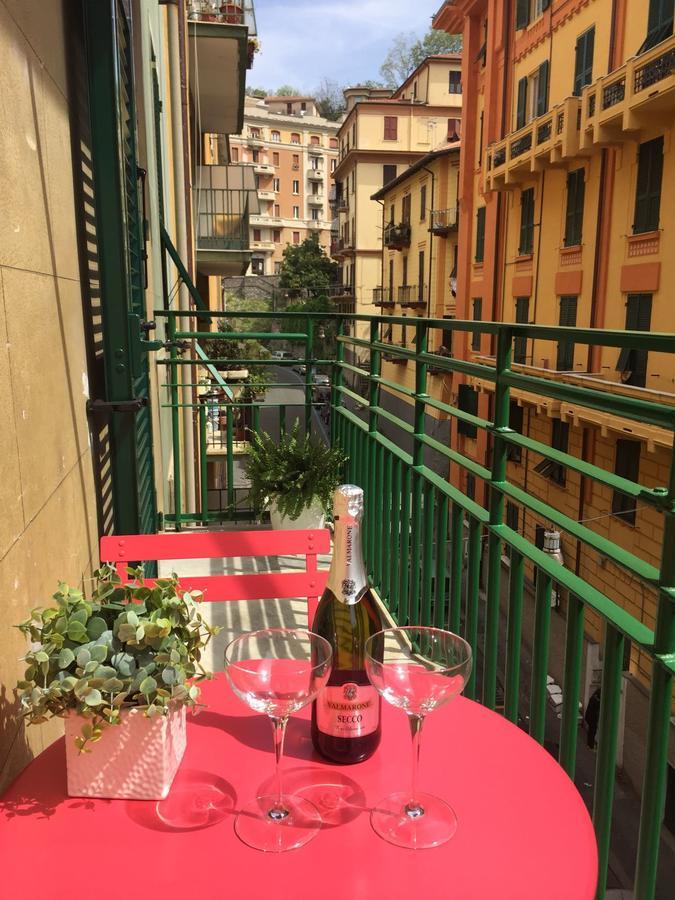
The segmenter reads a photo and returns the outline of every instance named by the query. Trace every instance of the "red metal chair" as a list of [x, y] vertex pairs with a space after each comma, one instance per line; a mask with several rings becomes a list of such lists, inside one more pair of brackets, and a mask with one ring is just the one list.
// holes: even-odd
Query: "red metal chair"
[[205, 601], [214, 602], [244, 600], [308, 598], [308, 623], [312, 622], [318, 600], [325, 586], [328, 572], [317, 568], [317, 554], [330, 552], [330, 538], [328, 529], [310, 530], [229, 531], [215, 532], [167, 533], [151, 535], [118, 535], [102, 537], [100, 543], [100, 560], [114, 564], [124, 583], [130, 581], [125, 568], [136, 560], [218, 559], [242, 557], [305, 556], [305, 570], [204, 576], [180, 576], [180, 584], [186, 590], [203, 590]]

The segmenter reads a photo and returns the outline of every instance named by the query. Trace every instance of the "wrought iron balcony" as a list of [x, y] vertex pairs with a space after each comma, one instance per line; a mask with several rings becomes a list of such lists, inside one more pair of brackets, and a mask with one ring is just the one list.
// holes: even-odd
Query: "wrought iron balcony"
[[353, 299], [355, 295], [354, 292], [354, 284], [338, 282], [330, 286], [328, 290], [328, 295], [330, 299], [341, 300]]
[[384, 246], [390, 249], [400, 250], [410, 246], [411, 230], [409, 223], [402, 223], [396, 224], [391, 222], [385, 226], [384, 235]]
[[426, 289], [424, 285], [403, 285], [398, 288], [398, 302], [403, 307], [407, 307], [418, 308], [426, 306]]
[[447, 209], [435, 210], [431, 210], [431, 218], [430, 231], [434, 234], [444, 236], [451, 232], [457, 230], [459, 221], [459, 207], [456, 205]]
[[214, 5], [210, 0], [189, 0], [187, 7], [188, 22], [195, 22], [236, 26], [246, 26], [248, 37], [253, 37], [257, 35], [257, 27], [254, 8], [252, 0], [237, 0], [228, 4], [219, 3]]
[[394, 293], [394, 288], [390, 286], [385, 287], [379, 286], [373, 289], [373, 305], [381, 307], [391, 307], [395, 306]]

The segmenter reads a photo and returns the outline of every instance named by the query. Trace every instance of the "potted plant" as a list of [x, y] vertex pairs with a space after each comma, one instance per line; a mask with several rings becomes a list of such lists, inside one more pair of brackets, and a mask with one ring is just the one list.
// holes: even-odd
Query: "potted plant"
[[135, 581], [124, 585], [114, 567], [105, 565], [94, 574], [95, 587], [88, 601], [81, 591], [62, 582], [54, 596], [55, 606], [33, 609], [29, 619], [18, 626], [31, 642], [24, 679], [17, 685], [25, 717], [32, 725], [56, 715], [65, 719], [68, 795], [137, 799], [161, 799], [166, 796], [184, 752], [186, 708], [196, 706], [200, 691], [197, 682], [211, 675], [200, 666], [201, 652], [217, 629], [204, 622], [196, 606], [199, 592], [182, 592], [175, 576], [156, 580], [154, 587], [144, 585], [142, 569], [129, 570]]
[[222, 3], [220, 9], [224, 22], [231, 24], [243, 24], [243, 5], [239, 2], [231, 2], [227, 3]]
[[253, 506], [260, 512], [269, 508], [272, 528], [323, 528], [333, 494], [341, 479], [341, 471], [347, 457], [337, 448], [331, 448], [307, 436], [299, 436], [299, 425], [297, 421], [292, 430], [275, 442], [267, 432], [252, 436], [246, 468]]

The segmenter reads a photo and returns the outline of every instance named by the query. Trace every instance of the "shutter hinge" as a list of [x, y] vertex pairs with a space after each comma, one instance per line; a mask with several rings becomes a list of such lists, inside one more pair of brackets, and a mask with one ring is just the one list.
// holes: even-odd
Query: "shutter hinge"
[[140, 397], [127, 400], [112, 401], [96, 400], [88, 400], [86, 405], [87, 413], [94, 415], [96, 414], [109, 415], [116, 413], [126, 414], [138, 412], [149, 404], [147, 397]]

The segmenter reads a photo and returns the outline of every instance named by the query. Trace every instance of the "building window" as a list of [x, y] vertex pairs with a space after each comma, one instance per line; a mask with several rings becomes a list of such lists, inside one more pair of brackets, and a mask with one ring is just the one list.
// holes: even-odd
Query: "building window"
[[259, 229], [254, 229], [253, 232], [253, 240], [257, 242], [261, 241], [261, 230]]
[[516, 5], [515, 28], [518, 30], [526, 28], [529, 24], [541, 15], [550, 5], [551, 0], [517, 0]]
[[280, 142], [281, 138], [280, 132], [275, 130], [274, 129], [271, 133], [271, 138], [272, 142]]
[[[527, 324], [529, 319], [529, 307], [530, 297], [517, 297], [515, 301], [515, 322], [518, 324]], [[519, 364], [525, 364], [527, 357], [527, 336], [515, 336], [513, 344], [513, 362]]]
[[319, 146], [320, 144], [320, 137], [315, 135], [311, 135], [310, 138], [310, 144], [313, 146]]
[[425, 272], [425, 253], [422, 249], [418, 254], [418, 277], [419, 299], [424, 300]]
[[[458, 386], [458, 408], [462, 411], [477, 417], [478, 409], [478, 392], [465, 383]], [[477, 425], [457, 419], [457, 429], [458, 433], [470, 438], [477, 438]]]
[[389, 221], [392, 226], [395, 222], [395, 205], [393, 202], [390, 206], [390, 215]]
[[278, 244], [281, 240], [281, 231], [278, 229], [274, 229], [273, 232], [273, 241]]
[[[509, 408], [509, 428], [515, 432], [523, 434], [523, 408], [515, 401], [510, 401]], [[520, 463], [522, 459], [522, 448], [518, 445], [509, 443], [507, 446], [507, 459], [512, 462]]]
[[301, 104], [301, 111], [302, 111], [306, 112], [307, 108], [307, 105], [305, 101], [302, 101]]
[[272, 157], [272, 161], [274, 166], [279, 166], [280, 162], [280, 156], [279, 152], [273, 152]]
[[275, 192], [279, 192], [280, 190], [280, 179], [276, 177], [273, 180], [273, 191]]
[[383, 167], [383, 186], [385, 186], [395, 179], [397, 174], [397, 169], [396, 165], [389, 164], [385, 164]]
[[[560, 297], [559, 325], [562, 327], [576, 327], [577, 315], [577, 297], [568, 295]], [[572, 371], [574, 368], [574, 355], [575, 343], [570, 339], [566, 339], [558, 341], [557, 352], [556, 369], [559, 371]]]
[[[639, 441], [624, 439], [617, 439], [614, 472], [618, 476], [622, 477], [637, 484], [639, 477], [641, 446]], [[636, 499], [615, 489], [612, 499], [612, 514], [631, 526], [636, 526]]]
[[416, 80], [413, 84], [413, 94], [412, 92], [413, 99], [417, 99], [417, 83]]
[[461, 94], [462, 90], [461, 71], [451, 70], [449, 72], [449, 93], [454, 94]]
[[[564, 486], [566, 478], [566, 469], [564, 465], [551, 459], [545, 458], [533, 468], [535, 472], [547, 478], [560, 486]], [[564, 453], [568, 453], [569, 433], [569, 424], [558, 419], [552, 420], [551, 443], [551, 448]]]
[[384, 116], [384, 140], [388, 140], [397, 141], [397, 117], [393, 116]]
[[476, 481], [475, 476], [471, 473], [466, 473], [466, 495], [468, 499], [473, 500], [475, 499], [476, 487]]
[[517, 89], [516, 120], [516, 130], [523, 128], [528, 122], [537, 117], [546, 113], [548, 105], [549, 63], [546, 59], [534, 74], [519, 79]]
[[232, 146], [230, 150], [230, 158], [232, 162], [238, 162], [239, 160], [239, 148], [237, 147]]
[[533, 254], [534, 240], [534, 188], [530, 188], [521, 192], [521, 208], [520, 231], [520, 239], [518, 252], [520, 256], [529, 256]]
[[477, 162], [478, 166], [482, 166], [482, 151], [483, 147], [484, 127], [484, 112], [481, 110], [479, 124], [478, 149], [478, 157]]
[[427, 186], [425, 184], [421, 186], [420, 193], [420, 221], [425, 221], [426, 217]]
[[280, 204], [275, 203], [273, 208], [275, 217], [280, 217]]
[[331, 149], [337, 149], [338, 147], [338, 142], [337, 138], [331, 137], [329, 140], [329, 145]]
[[512, 530], [519, 533], [520, 529], [519, 525], [520, 513], [520, 508], [513, 503], [507, 500], [506, 507], [506, 525]]
[[633, 229], [633, 233], [638, 234], [657, 230], [659, 226], [661, 191], [663, 167], [663, 154], [664, 140], [662, 136], [639, 145], [635, 209]]
[[330, 161], [330, 172], [333, 173], [335, 172], [337, 165], [337, 160], [333, 157]]
[[299, 181], [297, 180], [293, 180], [292, 185], [292, 191], [294, 195], [298, 195], [299, 193]]
[[320, 218], [320, 210], [316, 208], [312, 208], [311, 211], [311, 219], [315, 221], [319, 220]]
[[291, 133], [290, 142], [293, 144], [300, 144], [300, 134], [296, 133]]
[[300, 232], [296, 231], [295, 230], [292, 234], [293, 245], [294, 244], [296, 245], [300, 243]]
[[253, 257], [251, 261], [251, 268], [252, 274], [257, 275], [264, 275], [264, 258], [257, 258]]
[[321, 157], [313, 156], [310, 161], [310, 166], [313, 171], [318, 171], [321, 169], [323, 161]]
[[[452, 330], [447, 328], [442, 330], [441, 346], [446, 353], [443, 355], [452, 356]], [[456, 317], [449, 315], [445, 315], [442, 317], [446, 320], [451, 320]]]
[[450, 142], [459, 140], [461, 135], [461, 120], [457, 118], [449, 118], [447, 121], [448, 130], [447, 131], [447, 140]]
[[637, 53], [645, 52], [663, 41], [673, 33], [673, 19], [674, 13], [672, 0], [650, 0], [648, 17], [647, 32], [647, 37]]
[[[474, 298], [472, 302], [473, 304], [473, 321], [482, 321], [482, 298]], [[481, 332], [477, 330], [472, 332], [471, 345], [471, 349], [475, 351], [480, 351]]]
[[295, 171], [299, 169], [299, 155], [297, 154], [293, 154], [292, 157], [292, 167]]
[[410, 225], [411, 219], [411, 195], [407, 193], [402, 199], [402, 223], [405, 224]]
[[404, 256], [402, 259], [402, 285], [407, 287], [408, 283], [408, 257]]
[[295, 219], [299, 219], [299, 206], [293, 206], [293, 218]]
[[568, 173], [567, 179], [567, 194], [565, 228], [564, 243], [566, 247], [580, 245], [582, 241], [582, 234], [585, 188], [585, 169], [581, 168]]
[[584, 86], [592, 83], [592, 77], [595, 31], [595, 27], [593, 26], [577, 38], [575, 49], [575, 67], [573, 89], [574, 96], [580, 96], [582, 90]]
[[[648, 354], [646, 350], [634, 348], [622, 348], [618, 360], [616, 369], [620, 373], [622, 382], [634, 386], [644, 387], [646, 382]], [[626, 306], [626, 330], [635, 331], [649, 331], [651, 326], [652, 294], [628, 294]]]
[[475, 262], [483, 262], [484, 258], [485, 227], [486, 213], [486, 207], [478, 207], [476, 214], [476, 231], [475, 254]]
[[280, 261], [275, 261], [274, 264], [274, 274], [277, 275], [281, 274], [282, 268], [282, 262]]
[[257, 148], [252, 151], [252, 160], [255, 164], [260, 162], [260, 152]]

